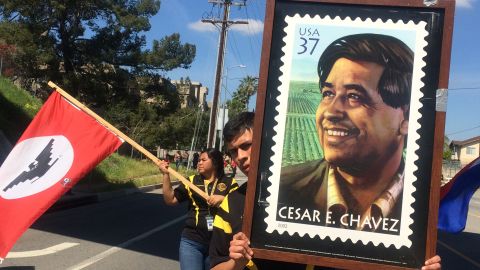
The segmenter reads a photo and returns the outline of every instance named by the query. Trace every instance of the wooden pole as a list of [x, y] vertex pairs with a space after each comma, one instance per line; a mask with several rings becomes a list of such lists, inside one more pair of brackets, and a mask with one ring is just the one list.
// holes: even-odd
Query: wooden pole
[[[113, 126], [94, 112], [63, 90], [53, 82], [49, 81], [48, 85], [56, 90], [60, 94], [70, 102], [88, 114], [105, 127], [131, 145], [136, 149], [152, 160], [156, 164], [158, 165], [160, 161], [158, 158], [145, 149], [122, 132]], [[208, 195], [179, 173], [170, 167], [169, 166], [168, 172], [202, 197], [207, 201]]]

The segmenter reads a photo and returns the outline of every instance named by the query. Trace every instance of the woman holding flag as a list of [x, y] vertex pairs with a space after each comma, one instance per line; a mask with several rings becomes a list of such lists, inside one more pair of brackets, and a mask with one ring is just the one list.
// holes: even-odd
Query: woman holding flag
[[197, 168], [198, 174], [189, 177], [189, 181], [205, 192], [208, 196], [206, 200], [185, 185], [182, 184], [173, 190], [168, 169], [169, 164], [165, 161], [159, 162], [159, 167], [163, 174], [163, 184], [164, 200], [167, 205], [174, 205], [188, 200], [188, 210], [186, 223], [182, 233], [179, 251], [180, 266], [182, 270], [201, 269], [210, 269], [209, 260], [208, 256], [210, 239], [212, 234], [213, 226], [213, 219], [218, 207], [228, 193], [238, 188], [238, 185], [234, 179], [225, 175], [223, 164], [223, 158], [221, 152], [212, 148], [201, 152]]

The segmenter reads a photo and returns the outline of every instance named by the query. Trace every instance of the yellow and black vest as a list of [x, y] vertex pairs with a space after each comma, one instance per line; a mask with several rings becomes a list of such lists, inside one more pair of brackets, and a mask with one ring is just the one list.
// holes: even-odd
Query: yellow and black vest
[[[191, 240], [208, 245], [211, 237], [211, 232], [208, 231], [205, 217], [208, 215], [215, 216], [217, 209], [216, 207], [209, 207], [206, 201], [199, 195], [190, 189], [188, 186], [182, 184], [174, 190], [174, 195], [180, 203], [181, 202], [188, 201], [188, 209], [186, 223], [181, 236]], [[204, 178], [200, 175], [193, 175], [188, 178], [193, 184], [202, 190], [205, 190], [207, 194], [225, 196], [239, 187], [234, 178], [224, 176], [216, 181], [208, 183], [207, 186]]]

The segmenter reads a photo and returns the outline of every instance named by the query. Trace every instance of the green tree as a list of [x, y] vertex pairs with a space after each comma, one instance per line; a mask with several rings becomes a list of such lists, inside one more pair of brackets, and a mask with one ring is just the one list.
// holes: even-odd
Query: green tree
[[5, 0], [0, 3], [0, 39], [4, 39], [9, 44], [13, 44], [18, 48], [17, 63], [19, 67], [20, 76], [26, 79], [29, 85], [31, 81], [53, 80], [60, 84], [73, 95], [85, 102], [100, 106], [111, 101], [114, 96], [128, 96], [132, 89], [126, 86], [139, 74], [145, 76], [148, 72], [162, 70], [167, 71], [178, 67], [188, 68], [195, 56], [195, 46], [190, 44], [181, 44], [179, 34], [173, 34], [153, 43], [152, 50], [145, 50], [145, 36], [141, 33], [150, 29], [149, 18], [157, 13], [160, 7], [160, 0], [117, 1], [111, 0], [100, 1], [92, 0], [62, 1], [33, 0], [27, 1]]
[[[12, 71], [13, 61], [16, 49], [17, 48], [13, 45], [7, 44], [5, 43], [0, 40], [0, 76], [7, 76], [11, 75]], [[6, 72], [4, 72], [4, 69], [6, 69]]]
[[[195, 131], [196, 121], [199, 120], [199, 131], [196, 135], [197, 144], [196, 142], [197, 150], [205, 146], [207, 137], [209, 113], [207, 112], [199, 112], [198, 109], [190, 108], [183, 108], [175, 113], [164, 118], [159, 124], [156, 131], [157, 136], [157, 144], [163, 148], [174, 149], [190, 149], [190, 148]], [[202, 119], [197, 119], [198, 116]]]
[[236, 115], [240, 113], [248, 110], [248, 104], [251, 96], [253, 96], [257, 92], [258, 86], [258, 78], [250, 76], [247, 76], [241, 80], [240, 84], [237, 89], [234, 93], [231, 100], [227, 101], [227, 106], [229, 110], [229, 118], [233, 118]]
[[449, 145], [450, 145], [451, 140], [446, 136], [444, 136], [443, 153], [443, 159], [446, 160], [451, 160], [452, 152]]
[[151, 48], [147, 48], [144, 32], [149, 30], [151, 26], [148, 20], [160, 10], [160, 0], [105, 0], [101, 1], [91, 0], [63, 1], [45, 0], [2, 0], [0, 4], [0, 43], [15, 46], [15, 74], [24, 84], [24, 88], [39, 97], [46, 98], [51, 90], [47, 87], [32, 87], [32, 85], [43, 86], [49, 80], [56, 82], [78, 99], [136, 140], [150, 148], [159, 142], [157, 132], [166, 117], [180, 109], [179, 97], [171, 83], [157, 75], [162, 71], [167, 71], [177, 68], [189, 68], [196, 54], [195, 46], [187, 43], [181, 44], [179, 33], [174, 33], [159, 40], [154, 40]]
[[175, 33], [170, 36], [165, 37], [159, 41], [155, 40], [153, 42], [153, 47], [152, 51], [147, 51], [145, 54], [144, 68], [151, 70], [159, 70], [157, 69], [168, 71], [179, 67], [184, 68], [189, 68], [195, 56], [196, 52], [196, 47], [188, 43], [183, 46], [180, 42], [180, 35], [177, 33]]

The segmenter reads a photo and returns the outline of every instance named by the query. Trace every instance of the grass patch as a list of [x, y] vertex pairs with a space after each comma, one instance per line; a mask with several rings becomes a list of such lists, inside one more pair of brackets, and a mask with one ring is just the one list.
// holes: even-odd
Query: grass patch
[[122, 181], [139, 177], [151, 175], [158, 174], [159, 172], [158, 168], [150, 161], [144, 160], [136, 160], [114, 153], [98, 165], [96, 168], [108, 176], [107, 180], [112, 181]]
[[[158, 168], [151, 160], [137, 160], [114, 153], [101, 162], [97, 167], [79, 182], [75, 188], [77, 191], [90, 192], [100, 192], [128, 188], [132, 188], [158, 184], [162, 183], [163, 177]], [[187, 170], [182, 166], [178, 172], [186, 177], [197, 172], [194, 170]]]
[[27, 91], [16, 86], [8, 79], [0, 77], [0, 92], [7, 101], [20, 109], [27, 115], [32, 119], [39, 110], [43, 104], [41, 100], [32, 96]]

